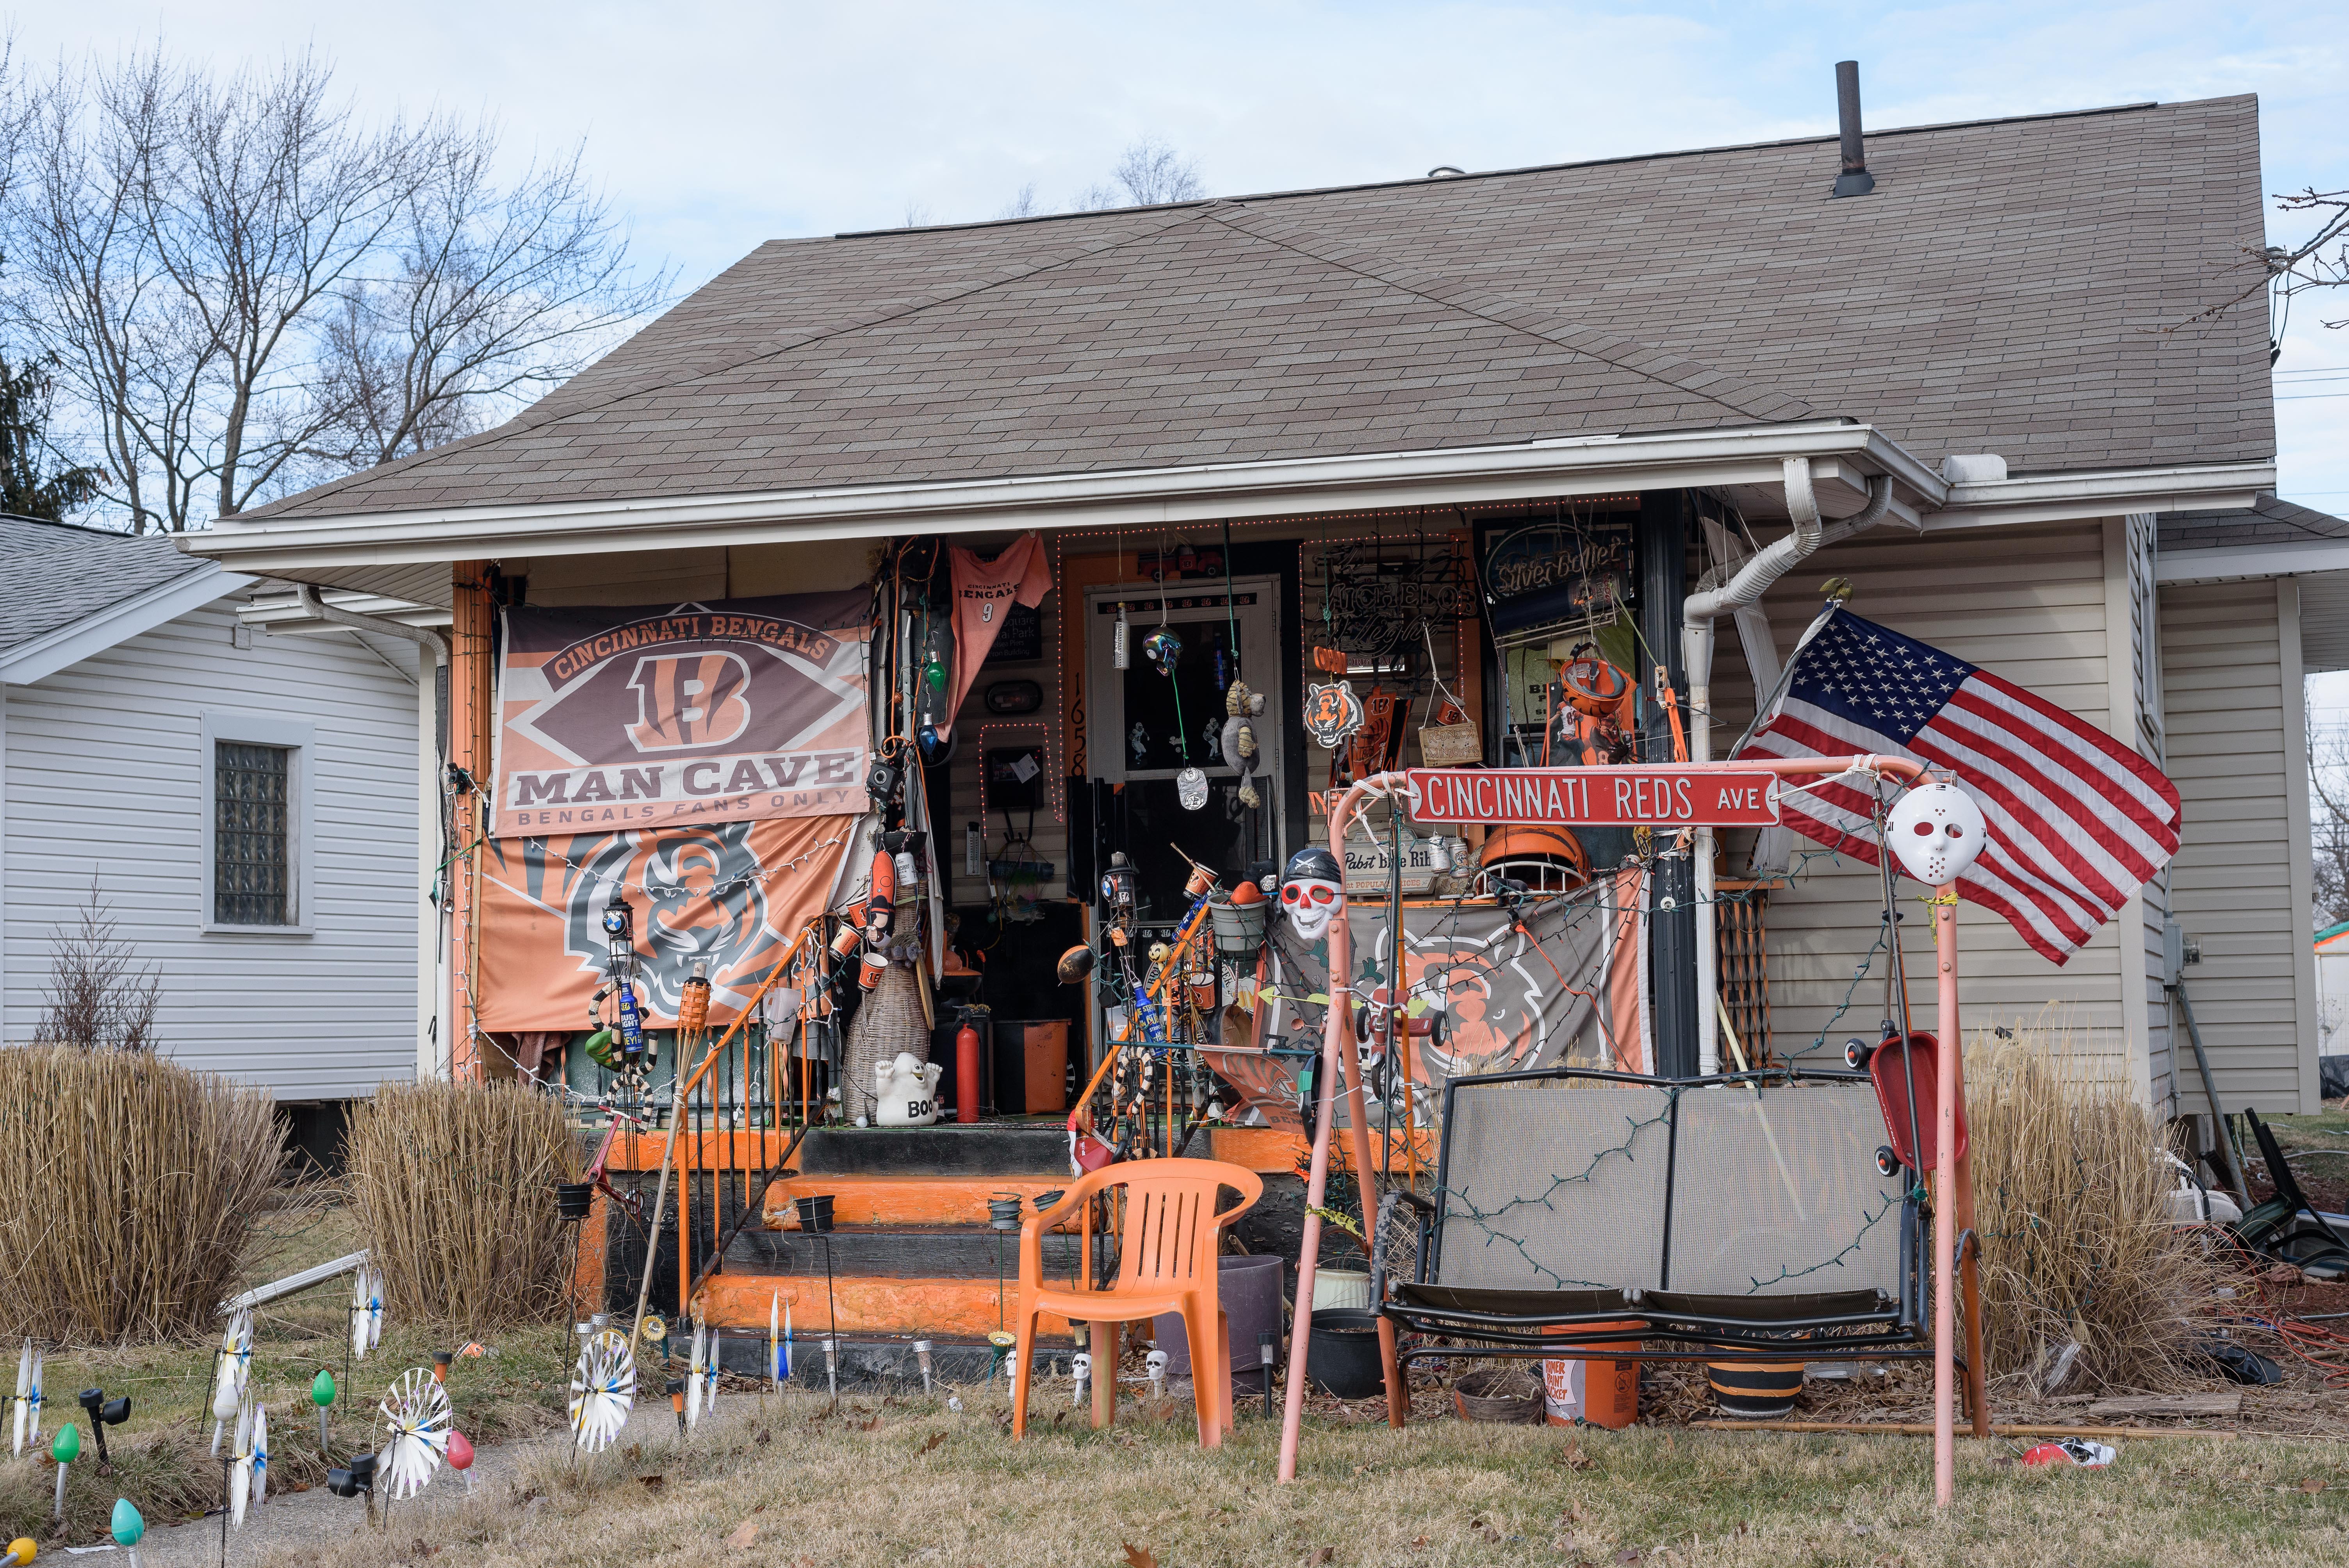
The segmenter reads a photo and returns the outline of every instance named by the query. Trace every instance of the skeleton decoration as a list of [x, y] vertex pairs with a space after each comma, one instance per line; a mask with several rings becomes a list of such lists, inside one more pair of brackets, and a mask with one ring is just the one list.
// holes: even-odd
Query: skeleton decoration
[[1987, 843], [1987, 824], [1979, 805], [1962, 788], [1946, 781], [1933, 781], [1911, 789], [1892, 808], [1887, 818], [1886, 834], [1903, 869], [1913, 878], [1935, 887], [1944, 887], [1954, 882], [1974, 862]]
[[1241, 781], [1237, 796], [1242, 805], [1253, 808], [1263, 804], [1253, 777], [1258, 770], [1260, 748], [1253, 720], [1262, 716], [1267, 702], [1264, 695], [1253, 692], [1244, 681], [1235, 680], [1226, 692], [1226, 717], [1218, 740], [1222, 759], [1237, 772]]
[[1281, 902], [1299, 937], [1309, 944], [1321, 942], [1333, 916], [1342, 917], [1347, 907], [1341, 872], [1334, 857], [1326, 847], [1309, 846], [1291, 855], [1287, 866], [1280, 892]]

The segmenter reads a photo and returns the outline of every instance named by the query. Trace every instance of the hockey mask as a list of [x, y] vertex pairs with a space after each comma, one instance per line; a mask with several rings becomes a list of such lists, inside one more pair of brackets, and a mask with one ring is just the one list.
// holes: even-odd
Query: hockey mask
[[1979, 805], [1964, 789], [1949, 782], [1934, 781], [1911, 789], [1887, 813], [1886, 835], [1903, 869], [1915, 880], [1941, 888], [1956, 881], [1976, 860], [1988, 841], [1986, 822]]

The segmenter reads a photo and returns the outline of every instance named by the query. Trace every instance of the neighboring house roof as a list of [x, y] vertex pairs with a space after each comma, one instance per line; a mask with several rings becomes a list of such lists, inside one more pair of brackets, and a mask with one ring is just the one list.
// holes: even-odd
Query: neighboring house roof
[[25, 684], [238, 588], [249, 580], [181, 552], [169, 534], [135, 535], [0, 514], [0, 556], [9, 567], [0, 577], [0, 679]]
[[1477, 446], [1580, 435], [1738, 428], [1829, 416], [1866, 420], [1920, 455], [1992, 450], [2021, 473], [2263, 461], [2274, 451], [2264, 299], [2202, 318], [2248, 283], [2264, 241], [2255, 98], [2242, 97], [1870, 133], [1874, 195], [1826, 200], [1837, 166], [1833, 138], [955, 228], [893, 231], [766, 244], [506, 426], [245, 513], [258, 520], [1054, 474]]
[[2165, 515], [2159, 521], [2158, 548], [2162, 552], [2248, 546], [2305, 545], [2349, 540], [2349, 521], [2271, 495], [2262, 496], [2249, 509], [2180, 512]]
[[2342, 951], [2349, 953], [2349, 944], [2340, 941], [2345, 936], [2349, 936], [2349, 923], [2342, 923], [2329, 927], [2315, 934], [2313, 944], [2317, 951], [2325, 951], [2331, 944]]

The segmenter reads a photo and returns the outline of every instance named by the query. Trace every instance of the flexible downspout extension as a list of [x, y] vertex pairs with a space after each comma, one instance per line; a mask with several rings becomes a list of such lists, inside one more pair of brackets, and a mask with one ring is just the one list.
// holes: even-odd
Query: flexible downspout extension
[[325, 603], [315, 584], [296, 583], [298, 601], [308, 614], [327, 624], [356, 631], [386, 634], [412, 641], [443, 661], [448, 657], [451, 647], [447, 636], [429, 628], [413, 626], [386, 618], [364, 615]]
[[[1808, 458], [1789, 458], [1784, 463], [1785, 492], [1793, 526], [1791, 532], [1763, 549], [1732, 573], [1722, 567], [1708, 573], [1683, 604], [1683, 661], [1690, 686], [1692, 761], [1711, 762], [1711, 672], [1717, 618], [1757, 604], [1766, 589], [1793, 567], [1828, 544], [1874, 527], [1889, 514], [1892, 486], [1889, 474], [1869, 479], [1868, 506], [1853, 517], [1827, 525], [1819, 511]], [[1708, 1076], [1720, 1070], [1720, 1026], [1714, 898], [1714, 830], [1707, 826], [1695, 830], [1695, 873], [1699, 1072]]]

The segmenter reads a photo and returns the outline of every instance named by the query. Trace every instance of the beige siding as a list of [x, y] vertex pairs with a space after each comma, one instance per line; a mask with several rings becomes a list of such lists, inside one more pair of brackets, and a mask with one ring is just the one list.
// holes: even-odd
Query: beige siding
[[[1854, 583], [1853, 610], [2016, 681], [2067, 710], [2108, 728], [2116, 680], [2128, 692], [2130, 666], [2107, 661], [2106, 631], [2112, 620], [2104, 526], [2094, 521], [1920, 536], [1888, 528], [1826, 551], [1795, 572], [1764, 601], [1783, 658], [1819, 605], [1818, 583], [1839, 575]], [[1782, 1054], [1837, 1055], [1847, 1036], [1873, 1037], [1883, 1012], [1885, 960], [1879, 953], [1857, 980], [1855, 971], [1881, 932], [1881, 886], [1875, 869], [1802, 841], [1789, 887], [1773, 895], [1768, 923], [1775, 1043]], [[1971, 904], [1960, 905], [1961, 1009], [1967, 1032], [2056, 1023], [2072, 1050], [2105, 1057], [2108, 1072], [2137, 1086], [2144, 1082], [2143, 1040], [2132, 1055], [2122, 994], [2123, 957], [2117, 924], [2109, 924], [2061, 967], [2032, 952], [2002, 918]], [[1930, 923], [1916, 883], [1897, 883], [1913, 1021], [1930, 1028], [1934, 993]], [[1724, 750], [1752, 715], [1751, 683], [1733, 637], [1724, 637], [1714, 665], [1713, 706]], [[1732, 835], [1723, 870], [1742, 872], [1751, 840]], [[2118, 658], [2127, 659], [2125, 586]], [[2133, 714], [2122, 733], [2135, 742]]]
[[[2171, 872], [2171, 904], [2185, 933], [2199, 941], [2203, 961], [2185, 972], [2186, 985], [2222, 1100], [2230, 1109], [2313, 1110], [2313, 984], [2306, 876], [2305, 755], [2295, 741], [2299, 723], [2296, 589], [2287, 580], [2168, 586], [2161, 591], [2158, 615], [2163, 656], [2168, 769], [2185, 801], [2184, 841]], [[2207, 1109], [2189, 1057], [2181, 1056], [2177, 1079], [2177, 1108], [2185, 1114]]]

